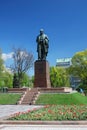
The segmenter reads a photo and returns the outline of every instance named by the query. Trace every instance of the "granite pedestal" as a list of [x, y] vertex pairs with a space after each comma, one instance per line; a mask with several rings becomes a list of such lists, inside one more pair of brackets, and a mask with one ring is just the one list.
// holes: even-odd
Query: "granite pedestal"
[[34, 87], [45, 88], [50, 88], [51, 87], [50, 80], [49, 68], [49, 64], [48, 61], [44, 60], [37, 60], [36, 62], [35, 60], [34, 67], [35, 70], [33, 71], [35, 72], [35, 76]]

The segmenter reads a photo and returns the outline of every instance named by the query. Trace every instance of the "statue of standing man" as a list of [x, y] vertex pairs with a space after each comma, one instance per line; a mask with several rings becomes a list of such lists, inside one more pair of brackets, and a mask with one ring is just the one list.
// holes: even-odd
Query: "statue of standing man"
[[44, 30], [42, 29], [40, 30], [40, 34], [38, 35], [36, 40], [37, 44], [38, 60], [46, 60], [46, 57], [48, 53], [49, 44], [49, 40], [46, 34], [44, 34]]

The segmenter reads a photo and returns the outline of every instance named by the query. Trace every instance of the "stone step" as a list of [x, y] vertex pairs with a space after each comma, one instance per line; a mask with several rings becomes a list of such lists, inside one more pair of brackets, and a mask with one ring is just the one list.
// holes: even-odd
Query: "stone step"
[[36, 96], [38, 93], [38, 89], [36, 88], [32, 88], [31, 90], [27, 90], [25, 95], [21, 103], [22, 104], [34, 104], [32, 103], [36, 101], [34, 101]]

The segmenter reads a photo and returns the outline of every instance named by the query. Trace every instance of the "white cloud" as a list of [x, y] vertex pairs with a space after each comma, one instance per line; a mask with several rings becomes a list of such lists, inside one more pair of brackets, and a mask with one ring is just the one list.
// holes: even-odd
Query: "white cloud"
[[2, 54], [2, 59], [5, 61], [12, 58], [13, 52], [7, 54], [5, 53]]

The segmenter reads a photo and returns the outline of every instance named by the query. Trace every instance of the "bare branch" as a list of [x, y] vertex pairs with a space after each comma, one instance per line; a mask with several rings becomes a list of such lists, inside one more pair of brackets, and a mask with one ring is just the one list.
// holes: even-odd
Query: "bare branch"
[[18, 75], [19, 80], [21, 80], [22, 76], [22, 74], [27, 72], [33, 65], [34, 60], [33, 56], [34, 55], [30, 53], [25, 50], [18, 48], [19, 49], [14, 48], [13, 58], [14, 62], [14, 63], [11, 67], [11, 68], [14, 72], [15, 73]]

